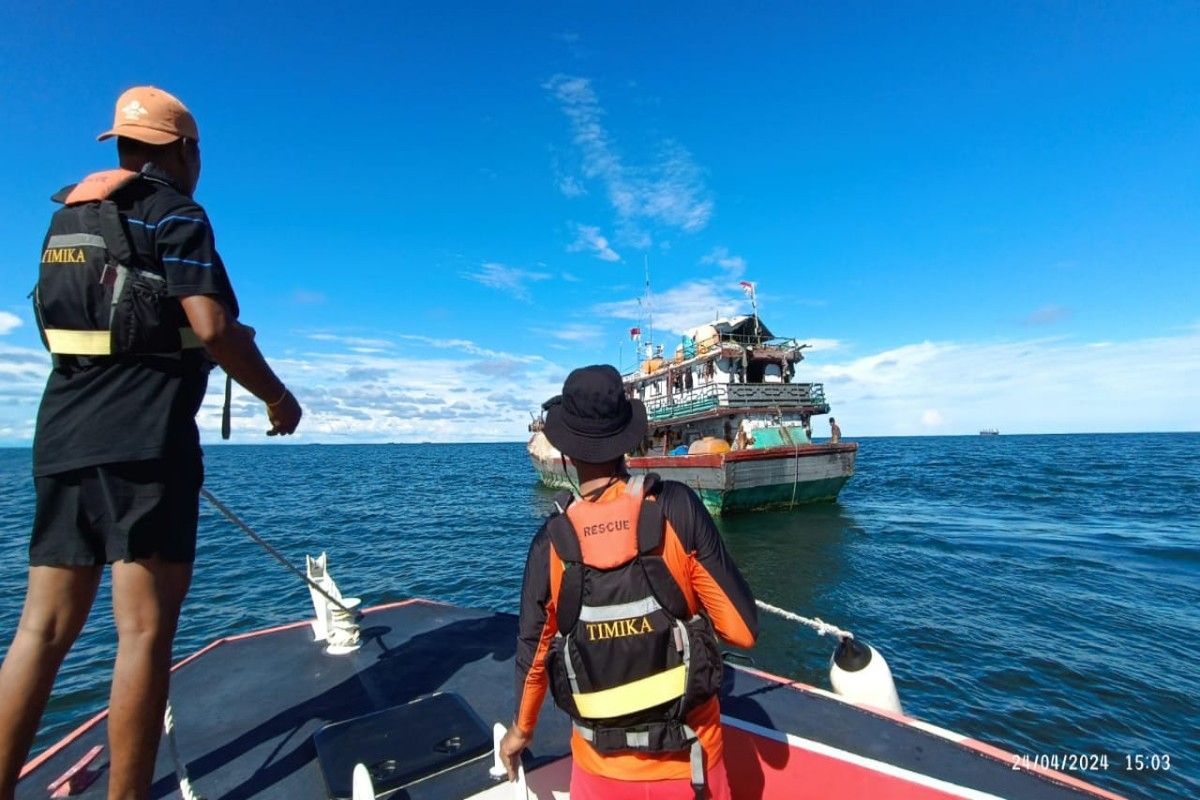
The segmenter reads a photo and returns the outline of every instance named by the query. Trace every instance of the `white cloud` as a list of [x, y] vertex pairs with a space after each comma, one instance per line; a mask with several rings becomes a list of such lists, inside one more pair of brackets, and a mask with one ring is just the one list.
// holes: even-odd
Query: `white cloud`
[[[306, 340], [320, 342], [324, 351], [282, 356], [268, 355], [272, 364], [300, 400], [305, 413], [296, 441], [342, 442], [513, 441], [526, 437], [529, 417], [547, 397], [557, 393], [568, 370], [541, 356], [492, 350], [465, 339], [440, 339], [414, 334], [380, 334], [377, 339], [325, 332], [303, 335]], [[0, 444], [30, 444], [37, 408], [51, 362], [44, 350], [0, 345]], [[234, 441], [264, 443], [267, 424], [262, 403], [235, 384], [233, 399]], [[198, 418], [204, 440], [218, 440], [225, 376], [215, 371]], [[385, 345], [377, 349], [359, 346], [364, 341]]]
[[486, 358], [514, 358], [527, 361], [539, 361], [539, 356], [515, 356], [511, 354], [480, 347], [470, 340], [460, 339], [441, 339], [424, 335], [398, 334], [395, 338], [406, 341], [419, 342], [438, 349], [460, 350], [471, 355]]
[[569, 252], [576, 252], [590, 250], [601, 260], [609, 262], [615, 262], [620, 260], [620, 256], [610, 247], [608, 239], [601, 234], [598, 227], [575, 224], [576, 240], [566, 248]]
[[6, 311], [0, 311], [0, 335], [6, 335], [23, 324], [21, 318], [16, 315]]
[[[829, 361], [833, 346], [804, 351], [810, 356], [798, 366], [796, 381], [820, 381], [846, 435], [972, 434], [993, 426], [1005, 433], [1178, 430], [1200, 430], [1200, 325], [1170, 335], [1129, 341], [1077, 342], [1060, 337], [996, 342], [917, 342], [842, 361]], [[559, 389], [568, 369], [538, 355], [497, 351], [464, 339], [441, 339], [413, 334], [381, 334], [372, 338], [320, 332], [308, 335], [330, 351], [270, 359], [306, 408], [299, 441], [491, 441], [524, 439], [530, 412]], [[50, 361], [44, 350], [0, 344], [0, 443], [28, 445]], [[712, 284], [686, 285], [664, 293], [658, 298], [677, 303], [694, 296], [694, 308], [655, 316], [655, 330], [680, 332], [713, 315], [705, 306], [725, 300]], [[266, 422], [261, 403], [239, 388], [234, 390], [235, 441], [264, 442]], [[199, 417], [203, 435], [208, 442], [218, 437], [223, 379], [215, 373]], [[558, 327], [560, 341], [591, 347], [604, 336], [602, 328], [576, 323]], [[642, 321], [636, 302], [609, 305], [614, 317]], [[384, 344], [380, 349], [361, 346], [362, 340]]]
[[50, 367], [50, 355], [44, 350], [0, 344], [0, 443], [29, 443], [32, 439], [37, 406], [44, 388]]
[[1057, 305], [1046, 305], [1032, 312], [1024, 318], [1023, 324], [1031, 326], [1042, 326], [1055, 324], [1064, 320], [1070, 317], [1072, 313], [1070, 309]]
[[293, 302], [299, 305], [321, 305], [325, 303], [327, 299], [326, 295], [319, 291], [311, 290], [302, 288], [298, 288], [293, 291]]
[[464, 277], [488, 287], [501, 291], [519, 300], [527, 302], [531, 299], [527, 284], [531, 282], [544, 281], [552, 277], [549, 273], [528, 271], [494, 262], [487, 262], [482, 264], [478, 272], [464, 273]]
[[796, 379], [824, 382], [826, 394], [847, 435], [908, 435], [928, 432], [931, 410], [937, 414], [937, 433], [970, 434], [993, 426], [1007, 433], [1182, 430], [1200, 430], [1200, 356], [1200, 330], [1179, 335], [1118, 342], [1074, 342], [1060, 337], [1001, 342], [924, 342], [905, 345], [842, 363], [823, 363], [817, 357], [804, 361]]
[[[625, 165], [602, 122], [605, 113], [588, 79], [557, 74], [544, 85], [557, 101], [571, 124], [573, 141], [581, 156], [583, 178], [601, 181], [619, 222], [618, 229], [622, 237], [638, 247], [649, 246], [649, 236], [637, 226], [641, 221], [691, 232], [704, 229], [712, 215], [714, 205], [704, 181], [703, 171], [695, 163], [689, 151], [679, 143], [669, 140], [661, 143], [657, 157], [646, 167]], [[574, 183], [566, 184], [560, 179], [560, 189], [569, 194], [583, 187]]]
[[[680, 334], [719, 317], [740, 313], [746, 306], [746, 299], [736, 285], [728, 288], [716, 281], [698, 280], [689, 282], [653, 295], [651, 299], [651, 307], [654, 329], [660, 332], [664, 330]], [[640, 299], [627, 300], [598, 304], [592, 308], [596, 313], [619, 319], [624, 319], [647, 323], [650, 317]]]
[[392, 346], [392, 342], [386, 339], [361, 337], [327, 333], [311, 333], [306, 337], [314, 341], [329, 342], [353, 347], [377, 350], [387, 349]]
[[690, 232], [701, 230], [706, 226], [713, 212], [714, 204], [707, 194], [702, 171], [694, 162], [689, 151], [677, 142], [669, 141], [663, 145], [658, 165], [654, 169], [656, 174], [643, 180], [640, 185], [643, 193], [641, 214], [659, 222]]
[[603, 334], [601, 328], [595, 325], [575, 323], [570, 323], [547, 329], [538, 330], [539, 335], [552, 337], [564, 341], [594, 344], [600, 341]]
[[841, 348], [842, 344], [840, 340], [828, 338], [798, 338], [798, 343], [809, 345], [805, 349], [805, 353], [830, 351]]
[[[307, 353], [297, 357], [271, 358], [272, 365], [284, 377], [300, 401], [305, 413], [297, 437], [300, 441], [422, 442], [509, 441], [524, 439], [530, 416], [545, 398], [558, 392], [567, 370], [537, 356], [494, 351], [467, 340], [439, 340], [424, 336], [397, 334], [386, 353], [362, 353], [351, 347], [322, 353]], [[266, 422], [261, 402], [235, 385], [233, 412], [235, 441], [262, 443]], [[205, 439], [218, 436], [224, 383], [216, 372], [198, 419]], [[401, 346], [401, 342], [418, 342], [432, 346], [431, 357], [414, 357], [414, 348]]]
[[745, 273], [746, 262], [743, 257], [731, 254], [726, 247], [718, 246], [700, 260], [700, 264], [715, 264], [725, 271], [731, 279], [739, 278]]
[[575, 176], [567, 175], [559, 179], [558, 184], [558, 188], [564, 196], [571, 198], [582, 196], [587, 194], [587, 190]]

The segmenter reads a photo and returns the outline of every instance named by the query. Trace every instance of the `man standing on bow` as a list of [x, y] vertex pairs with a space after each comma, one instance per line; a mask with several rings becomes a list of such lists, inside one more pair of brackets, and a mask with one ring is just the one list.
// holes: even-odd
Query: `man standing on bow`
[[623, 456], [642, 441], [648, 423], [643, 403], [627, 397], [616, 369], [598, 365], [574, 370], [566, 380], [562, 395], [548, 402], [544, 434], [578, 471], [578, 493], [558, 499], [559, 510], [547, 519], [531, 543], [524, 575], [519, 622], [515, 719], [500, 745], [510, 777], [515, 777], [522, 751], [531, 740], [546, 690], [573, 720], [571, 800], [621, 800], [625, 798], [730, 798], [724, 761], [718, 697], [722, 668], [716, 637], [739, 647], [750, 647], [758, 636], [755, 601], [700, 498], [684, 484], [626, 473]]
[[829, 444], [836, 444], [840, 442], [841, 438], [841, 432], [840, 427], [836, 422], [835, 418], [830, 417], [829, 421], [830, 425], [830, 435]]
[[63, 206], [54, 215], [44, 244], [35, 304], [38, 326], [54, 360], [37, 417], [33, 453], [36, 498], [27, 593], [19, 626], [0, 671], [0, 800], [10, 800], [63, 658], [77, 638], [92, 605], [105, 564], [111, 564], [113, 612], [118, 638], [107, 723], [109, 740], [108, 798], [148, 798], [167, 697], [172, 649], [180, 608], [191, 582], [203, 465], [196, 419], [213, 361], [265, 403], [272, 434], [292, 434], [301, 419], [301, 408], [254, 344], [254, 330], [238, 322], [238, 302], [215, 246], [212, 228], [202, 207], [192, 199], [201, 170], [198, 128], [188, 108], [167, 92], [148, 86], [127, 90], [117, 101], [114, 126], [98, 138], [116, 137], [120, 168], [92, 174], [53, 197]]

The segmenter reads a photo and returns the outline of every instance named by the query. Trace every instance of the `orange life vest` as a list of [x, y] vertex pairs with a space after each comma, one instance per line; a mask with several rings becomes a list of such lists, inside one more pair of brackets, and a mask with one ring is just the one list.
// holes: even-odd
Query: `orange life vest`
[[718, 692], [723, 668], [711, 623], [702, 614], [691, 615], [685, 598], [661, 557], [664, 521], [660, 504], [646, 496], [659, 482], [655, 475], [630, 478], [625, 491], [607, 502], [572, 502], [548, 524], [553, 556], [563, 563], [561, 583], [552, 592], [559, 631], [546, 656], [546, 669], [555, 703], [571, 717], [579, 734], [600, 753], [691, 751], [693, 786], [703, 787], [703, 751], [693, 730], [685, 724], [688, 712]]

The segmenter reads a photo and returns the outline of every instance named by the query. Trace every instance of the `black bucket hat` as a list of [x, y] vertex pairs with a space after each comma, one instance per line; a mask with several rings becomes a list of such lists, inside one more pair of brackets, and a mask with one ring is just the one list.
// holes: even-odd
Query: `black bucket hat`
[[543, 431], [550, 443], [569, 458], [590, 463], [602, 463], [614, 460], [636, 447], [643, 439], [647, 426], [646, 406], [639, 400], [628, 399], [619, 372], [611, 365], [593, 365], [573, 370], [565, 381], [562, 394], [542, 404], [547, 413]]

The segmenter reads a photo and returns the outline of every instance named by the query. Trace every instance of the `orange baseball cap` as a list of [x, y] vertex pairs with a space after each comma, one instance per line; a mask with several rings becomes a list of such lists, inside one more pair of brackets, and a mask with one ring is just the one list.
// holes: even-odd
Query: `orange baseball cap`
[[182, 102], [166, 91], [150, 86], [139, 86], [127, 90], [121, 94], [116, 103], [113, 128], [97, 136], [100, 141], [116, 136], [124, 137], [155, 145], [167, 144], [182, 138], [198, 141], [198, 130], [194, 117]]

